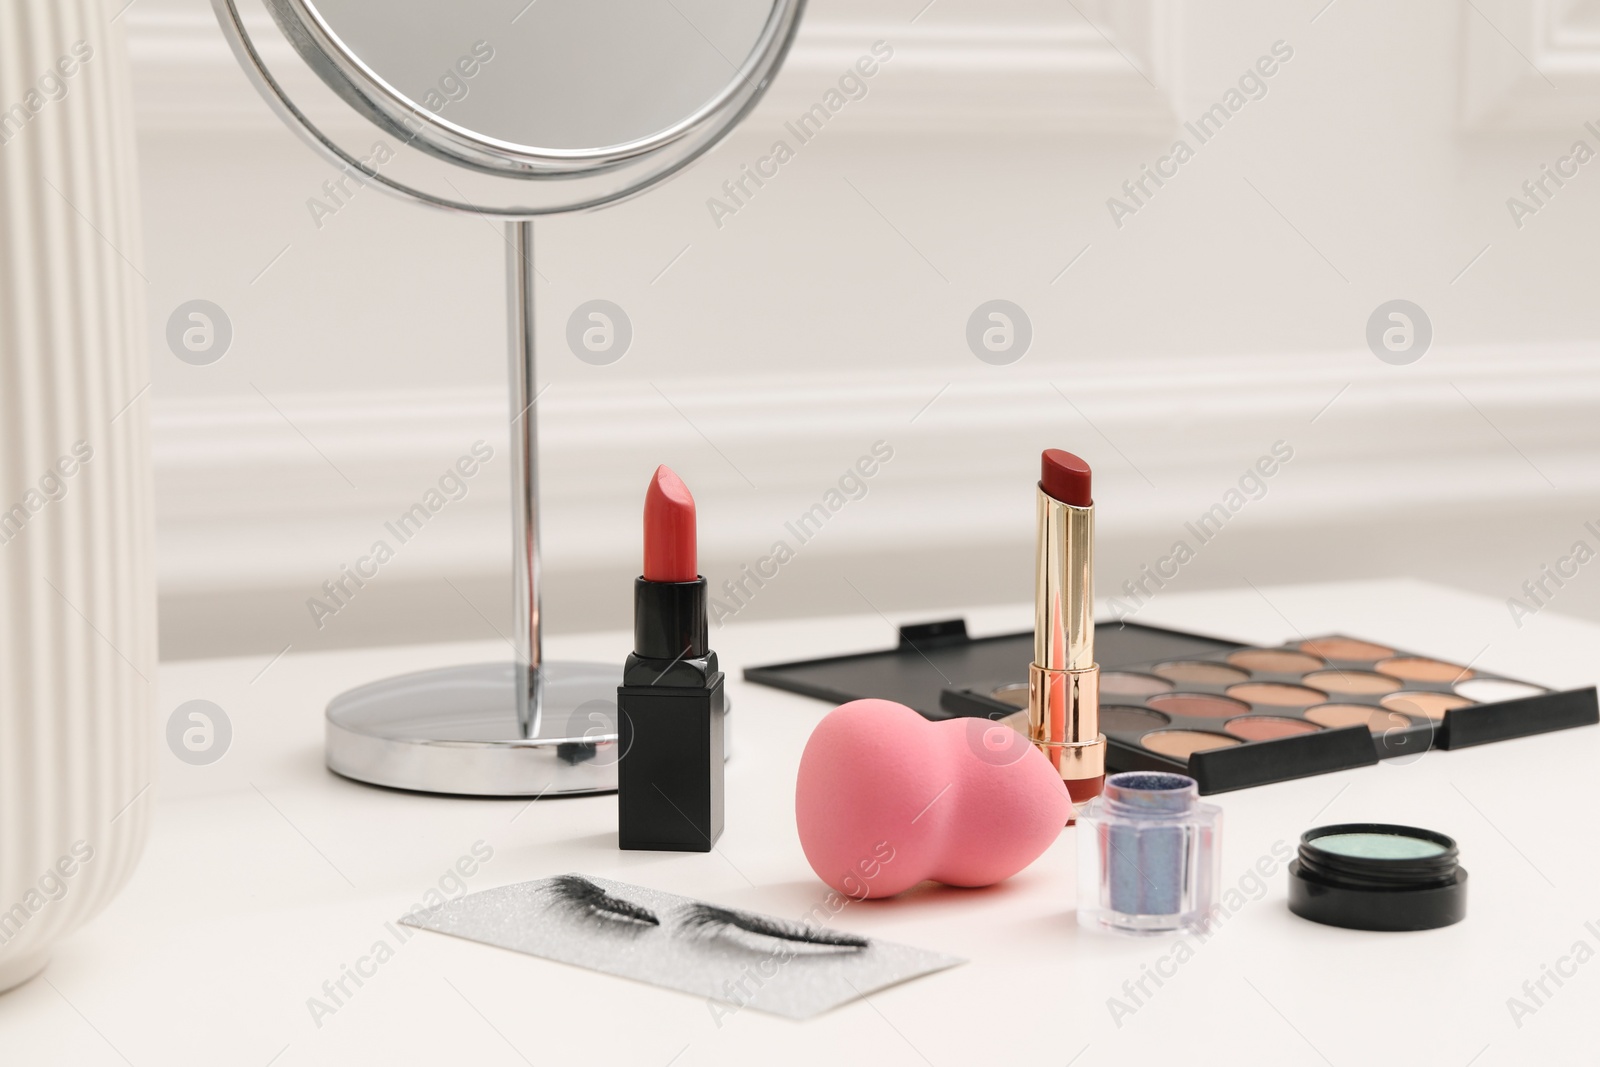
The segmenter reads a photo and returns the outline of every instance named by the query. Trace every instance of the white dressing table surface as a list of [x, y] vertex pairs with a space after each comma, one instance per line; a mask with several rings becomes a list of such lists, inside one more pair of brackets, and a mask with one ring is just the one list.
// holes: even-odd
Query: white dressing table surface
[[[234, 733], [225, 757], [206, 767], [181, 763], [159, 738], [158, 779], [135, 803], [153, 805], [153, 832], [132, 883], [100, 916], [59, 945], [44, 976], [0, 998], [0, 1064], [268, 1067], [370, 1064], [667, 1064], [1092, 1065], [1125, 1062], [1474, 1065], [1594, 1062], [1594, 1006], [1600, 998], [1600, 729], [1588, 727], [1210, 797], [1225, 810], [1222, 884], [1237, 906], [1209, 939], [1129, 939], [1080, 930], [1075, 921], [1075, 829], [1017, 878], [983, 891], [925, 887], [895, 901], [848, 903], [834, 926], [968, 958], [966, 965], [885, 990], [804, 1023], [710, 1004], [698, 998], [393, 924], [420, 901], [568, 872], [598, 875], [784, 917], [804, 916], [829, 894], [807, 866], [794, 829], [793, 788], [802, 745], [829, 705], [740, 681], [743, 666], [890, 647], [894, 634], [885, 618], [864, 616], [725, 626], [713, 634], [734, 700], [734, 756], [727, 769], [726, 832], [711, 854], [623, 853], [616, 848], [615, 796], [530, 801], [430, 797], [367, 787], [332, 775], [322, 764], [323, 708], [335, 693], [388, 674], [509, 656], [504, 644], [442, 645], [163, 664], [154, 735], [181, 702], [204, 698], [225, 709]], [[1560, 688], [1592, 684], [1600, 674], [1600, 626], [1543, 612], [1516, 624], [1502, 601], [1400, 580], [1159, 595], [1136, 620], [1267, 644], [1336, 630]], [[1313, 825], [1353, 821], [1402, 822], [1455, 836], [1471, 878], [1467, 920], [1445, 930], [1388, 935], [1320, 927], [1289, 914], [1284, 856]], [[1031, 610], [1024, 606], [907, 614], [895, 623], [964, 615], [975, 635], [1027, 629]], [[551, 658], [621, 660], [625, 633], [551, 638]]]

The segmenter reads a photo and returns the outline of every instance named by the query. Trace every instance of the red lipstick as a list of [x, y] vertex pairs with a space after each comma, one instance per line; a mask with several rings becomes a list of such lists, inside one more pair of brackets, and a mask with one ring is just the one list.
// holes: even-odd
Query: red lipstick
[[723, 763], [724, 676], [708, 641], [707, 583], [696, 571], [697, 520], [695, 503], [687, 487], [668, 467], [658, 467], [646, 492], [644, 512], [644, 569], [634, 584], [634, 651], [627, 659], [618, 696], [619, 741], [618, 782], [619, 847], [626, 850], [710, 851], [723, 829]]
[[1041, 488], [1051, 497], [1066, 504], [1086, 508], [1092, 506], [1092, 471], [1086, 462], [1074, 454], [1058, 449], [1049, 449], [1042, 452], [1042, 463]]
[[1028, 711], [1030, 738], [1058, 771], [1075, 803], [1082, 803], [1100, 793], [1104, 782], [1105, 739], [1098, 729], [1098, 668], [1094, 661], [1094, 514], [1091, 471], [1086, 461], [1068, 452], [1052, 449], [1041, 454], [1041, 478], [1036, 492], [1037, 526], [1035, 648], [1030, 674]]
[[644, 545], [643, 578], [653, 582], [693, 582], [698, 577], [697, 560], [697, 524], [695, 503], [686, 485], [670, 468], [663, 465], [658, 467], [647, 490], [644, 511]]

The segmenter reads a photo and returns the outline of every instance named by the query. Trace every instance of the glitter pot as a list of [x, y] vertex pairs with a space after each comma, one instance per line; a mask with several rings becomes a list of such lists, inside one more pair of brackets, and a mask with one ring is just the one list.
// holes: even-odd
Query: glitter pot
[[1386, 824], [1343, 824], [1312, 829], [1302, 836], [1297, 859], [1290, 864], [1289, 908], [1295, 915], [1327, 925], [1374, 931], [1414, 931], [1448, 926], [1465, 918], [1467, 872], [1459, 866], [1457, 844], [1446, 835], [1424, 829]]
[[1109, 776], [1102, 795], [1079, 810], [1079, 895], [1077, 911], [1081, 926], [1139, 934], [1203, 928], [1208, 920], [1219, 872], [1221, 808], [1200, 802], [1195, 779], [1167, 772], [1128, 772]]

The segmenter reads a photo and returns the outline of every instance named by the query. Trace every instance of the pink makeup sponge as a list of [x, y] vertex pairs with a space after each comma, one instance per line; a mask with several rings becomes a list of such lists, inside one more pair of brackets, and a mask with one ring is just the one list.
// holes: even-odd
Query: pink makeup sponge
[[848, 702], [827, 715], [812, 733], [803, 752], [796, 787], [796, 817], [802, 847], [817, 876], [839, 892], [857, 898], [891, 897], [927, 879], [969, 888], [990, 885], [1019, 872], [1045, 851], [1074, 813], [1065, 786], [1042, 754], [1012, 728], [986, 719], [962, 718], [933, 723], [904, 705], [878, 698]]

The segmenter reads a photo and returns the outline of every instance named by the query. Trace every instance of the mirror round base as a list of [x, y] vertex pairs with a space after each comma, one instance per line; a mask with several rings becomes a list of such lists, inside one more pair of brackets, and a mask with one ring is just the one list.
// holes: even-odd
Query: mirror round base
[[546, 662], [540, 710], [530, 723], [527, 700], [517, 701], [523, 674], [512, 661], [447, 667], [390, 677], [342, 693], [329, 703], [326, 714], [326, 763], [332, 771], [358, 782], [406, 790], [455, 795], [535, 798], [615, 792], [617, 785], [616, 691], [622, 679], [620, 666], [585, 662]]
[[343, 693], [329, 703], [326, 715], [326, 763], [336, 773], [365, 783], [431, 793], [486, 796], [548, 796], [601, 793], [616, 790], [616, 688], [622, 679], [619, 666], [594, 663], [546, 663], [543, 700], [537, 715], [528, 723], [528, 700], [518, 701], [519, 667], [510, 661], [448, 667], [385, 678]]

